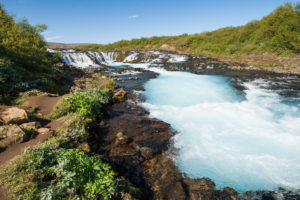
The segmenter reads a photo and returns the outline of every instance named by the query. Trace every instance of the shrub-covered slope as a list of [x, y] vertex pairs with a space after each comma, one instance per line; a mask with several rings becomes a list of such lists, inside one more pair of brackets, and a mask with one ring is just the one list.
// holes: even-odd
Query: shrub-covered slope
[[300, 48], [300, 3], [294, 6], [288, 2], [287, 4], [278, 7], [271, 13], [259, 21], [253, 21], [243, 26], [223, 28], [212, 32], [191, 35], [185, 34], [178, 36], [168, 36], [145, 38], [129, 40], [130, 41], [124, 40], [106, 45], [98, 45], [94, 44], [77, 46], [77, 48], [95, 49], [104, 51], [119, 50], [131, 50], [154, 49], [172, 50], [183, 53], [188, 53], [210, 55], [235, 54], [238, 53], [243, 54], [255, 52], [274, 52], [283, 55], [290, 55], [299, 52]]

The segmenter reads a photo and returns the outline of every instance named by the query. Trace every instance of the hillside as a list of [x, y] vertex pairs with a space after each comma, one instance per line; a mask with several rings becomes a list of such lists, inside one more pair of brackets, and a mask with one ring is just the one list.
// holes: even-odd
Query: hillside
[[[277, 8], [271, 13], [258, 21], [253, 21], [243, 26], [235, 27], [227, 27], [211, 32], [190, 35], [184, 34], [177, 36], [168, 36], [144, 38], [129, 40], [124, 40], [106, 45], [94, 44], [76, 46], [80, 49], [91, 49], [104, 51], [125, 50], [141, 50], [150, 49], [174, 51], [186, 54], [197, 54], [216, 57], [225, 60], [229, 62], [234, 61], [239, 61], [251, 65], [257, 65], [265, 67], [280, 65], [284, 65], [288, 67], [300, 67], [300, 63], [297, 62], [299, 56], [293, 61], [283, 61], [277, 56], [286, 56], [293, 57], [298, 55], [300, 50], [300, 4], [294, 5], [288, 3]], [[261, 52], [267, 52], [262, 57]]]

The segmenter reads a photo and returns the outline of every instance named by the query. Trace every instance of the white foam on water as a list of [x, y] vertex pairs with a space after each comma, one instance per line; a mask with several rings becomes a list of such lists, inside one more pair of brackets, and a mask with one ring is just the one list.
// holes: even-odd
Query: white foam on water
[[169, 54], [170, 58], [168, 61], [168, 62], [175, 63], [180, 62], [184, 62], [188, 60], [188, 57], [184, 55]]
[[282, 103], [280, 96], [273, 91], [262, 89], [258, 86], [267, 83], [262, 80], [246, 83], [246, 96], [242, 95], [231, 86], [227, 78], [219, 76], [213, 76], [197, 75], [184, 72], [169, 72], [163, 71], [157, 79], [152, 79], [145, 84], [145, 93], [146, 101], [143, 106], [150, 111], [151, 117], [155, 117], [171, 124], [171, 126], [180, 133], [174, 137], [175, 146], [179, 149], [175, 161], [180, 170], [193, 178], [207, 177], [212, 179], [219, 189], [226, 186], [232, 187], [240, 192], [251, 190], [275, 189], [280, 186], [290, 189], [300, 189], [300, 115], [299, 104], [290, 105]]
[[116, 59], [118, 55], [118, 52], [100, 52], [102, 55], [104, 59], [106, 64], [109, 65], [115, 63]]
[[99, 65], [98, 65], [92, 61], [90, 57], [85, 53], [66, 52], [62, 52], [61, 58], [66, 64], [81, 68], [94, 67], [99, 67]]
[[126, 63], [127, 62], [132, 62], [138, 59], [138, 53], [134, 53], [126, 57], [126, 58], [122, 61]]

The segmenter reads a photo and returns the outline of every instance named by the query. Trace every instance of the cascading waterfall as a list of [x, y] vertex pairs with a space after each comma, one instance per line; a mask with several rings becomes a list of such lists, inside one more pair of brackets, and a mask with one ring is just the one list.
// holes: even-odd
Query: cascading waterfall
[[118, 52], [100, 52], [102, 55], [105, 61], [108, 65], [113, 63], [115, 62], [118, 55]]
[[144, 60], [141, 60], [141, 62], [146, 63], [162, 63], [166, 62], [173, 63], [177, 63], [184, 62], [188, 60], [188, 56], [184, 55], [179, 55], [168, 53], [156, 51], [143, 51], [137, 52], [133, 51], [126, 57], [124, 59], [121, 63], [116, 62], [118, 56], [118, 52], [106, 52], [94, 51], [78, 52], [75, 50], [69, 49], [71, 50], [66, 50], [56, 51], [48, 48], [48, 52], [52, 53], [59, 52], [61, 53], [61, 58], [66, 64], [81, 68], [95, 67], [99, 67], [101, 65], [119, 65], [123, 63], [131, 63], [139, 60], [139, 56], [143, 53], [153, 54], [152, 55], [153, 58]]
[[90, 57], [85, 53], [66, 52], [62, 52], [61, 58], [66, 64], [81, 68], [93, 67], [97, 67], [100, 65], [98, 65], [92, 61]]

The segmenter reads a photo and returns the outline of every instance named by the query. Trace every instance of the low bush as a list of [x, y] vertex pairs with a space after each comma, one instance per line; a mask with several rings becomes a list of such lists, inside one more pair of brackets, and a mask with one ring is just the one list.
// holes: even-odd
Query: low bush
[[114, 191], [114, 174], [109, 165], [104, 163], [99, 159], [94, 157], [90, 157], [86, 155], [81, 151], [77, 149], [66, 149], [57, 147], [57, 140], [54, 145], [49, 142], [45, 145], [38, 148], [25, 151], [24, 155], [15, 159], [6, 169], [1, 172], [0, 177], [1, 184], [5, 184], [8, 188], [10, 194], [13, 199], [22, 199], [24, 200], [35, 199], [110, 199]]
[[65, 115], [68, 114], [76, 113], [80, 115], [85, 118], [93, 118], [100, 117], [102, 114], [103, 108], [105, 104], [109, 103], [110, 99], [110, 95], [108, 91], [97, 88], [87, 89], [83, 90], [79, 88], [76, 88], [72, 95], [63, 99], [61, 103], [57, 105], [56, 109], [52, 115], [51, 117], [53, 118], [57, 118]]
[[76, 142], [82, 142], [86, 141], [88, 137], [88, 133], [86, 129], [87, 125], [87, 120], [82, 116], [78, 114], [73, 114], [70, 118], [70, 119], [65, 122], [64, 126], [59, 129], [58, 132], [59, 136], [62, 137], [68, 138], [68, 140]]

